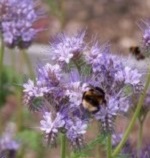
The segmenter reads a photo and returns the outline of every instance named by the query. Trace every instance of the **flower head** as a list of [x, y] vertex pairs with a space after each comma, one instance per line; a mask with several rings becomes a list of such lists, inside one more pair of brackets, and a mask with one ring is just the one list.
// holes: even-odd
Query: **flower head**
[[143, 38], [143, 44], [144, 48], [149, 49], [150, 47], [150, 22], [149, 21], [146, 21], [142, 22], [141, 26], [143, 34], [142, 40]]
[[[102, 130], [105, 132], [114, 132], [114, 121], [117, 116], [125, 114], [128, 110], [130, 106], [130, 100], [131, 94], [126, 93], [125, 91], [128, 85], [132, 89], [140, 83], [140, 79], [141, 75], [137, 71], [123, 65], [119, 57], [110, 53], [108, 45], [100, 47], [96, 44], [91, 49], [86, 47], [86, 51], [89, 49], [89, 53], [83, 54], [86, 45], [84, 41], [85, 32], [74, 37], [60, 36], [59, 39], [55, 43], [51, 44], [51, 51], [53, 60], [56, 62], [56, 65], [47, 64], [44, 66], [39, 66], [37, 69], [37, 77], [35, 82], [30, 81], [26, 84], [24, 84], [24, 91], [28, 105], [30, 103], [30, 107], [34, 107], [33, 104], [35, 103], [39, 105], [38, 107], [42, 106], [46, 106], [49, 108], [45, 110], [41, 110], [44, 119], [41, 121], [41, 125], [40, 129], [45, 133], [50, 144], [55, 144], [58, 133], [62, 133], [65, 134], [71, 144], [75, 149], [79, 149], [83, 144], [83, 138], [87, 128], [90, 119], [94, 118], [100, 122], [102, 126]], [[98, 106], [97, 111], [93, 113], [84, 106], [84, 94], [91, 90], [92, 93], [87, 93], [88, 95], [95, 92], [97, 101], [87, 98], [89, 107], [94, 106]], [[80, 58], [75, 57], [82, 55], [84, 62], [82, 66], [78, 64]], [[64, 64], [71, 67], [68, 72], [63, 68], [61, 64]], [[89, 68], [89, 73], [83, 72], [83, 67]], [[77, 63], [75, 69], [70, 62], [71, 60]], [[94, 87], [98, 91], [94, 92]], [[100, 101], [103, 96], [103, 102]], [[97, 93], [101, 93], [101, 95], [97, 95]]]
[[60, 63], [66, 63], [66, 64], [70, 63], [70, 60], [74, 58], [79, 57], [83, 52], [85, 48], [85, 44], [84, 39], [85, 35], [85, 31], [81, 32], [78, 32], [76, 35], [72, 36], [68, 36], [64, 34], [62, 34], [58, 35], [54, 42], [55, 43], [51, 43], [50, 50], [52, 55], [52, 59], [57, 62]]
[[55, 118], [53, 118], [52, 113], [48, 112], [45, 112], [43, 116], [44, 119], [40, 121], [41, 125], [40, 129], [45, 133], [48, 139], [48, 142], [52, 144], [53, 144], [57, 143], [55, 142], [58, 131], [59, 133], [60, 128], [63, 128], [65, 124], [65, 120], [64, 122], [63, 117], [60, 113], [57, 113]]
[[101, 105], [101, 108], [99, 112], [98, 112], [94, 115], [96, 119], [100, 121], [101, 123], [102, 128], [103, 132], [114, 132], [114, 119], [118, 116], [116, 115], [120, 115], [123, 114], [127, 112], [129, 107], [129, 102], [127, 98], [125, 97], [119, 96], [118, 94], [118, 97], [114, 96], [109, 96], [109, 99], [108, 97], [106, 105]]
[[100, 107], [100, 111], [95, 114], [95, 118], [101, 122], [103, 131], [108, 132], [113, 132], [114, 128], [114, 120], [117, 116], [118, 115], [126, 113], [129, 109], [130, 101], [131, 94], [126, 94], [125, 91], [126, 87], [129, 86], [134, 90], [134, 86], [135, 87], [140, 84], [141, 74], [138, 73], [138, 71], [124, 66], [118, 56], [112, 55], [109, 50], [109, 46], [107, 45], [102, 45], [102, 47], [98, 47], [98, 45], [94, 45], [90, 51], [86, 56], [87, 62], [91, 65], [93, 73], [93, 77], [92, 77], [95, 81], [95, 86], [98, 87], [102, 88], [105, 94], [105, 98], [106, 102], [105, 105], [99, 105]]
[[[28, 80], [28, 82], [23, 84], [24, 90], [23, 89], [24, 95], [24, 103], [30, 107], [31, 107], [35, 106], [33, 104], [39, 102], [43, 104], [47, 104], [45, 103], [49, 101], [51, 100], [53, 103], [57, 104], [57, 102], [63, 98], [60, 96], [64, 96], [63, 87], [61, 83], [60, 84], [61, 78], [61, 70], [59, 66], [57, 65], [46, 64], [45, 66], [39, 66], [37, 69], [37, 77], [35, 83], [31, 80]], [[46, 101], [47, 99], [48, 101]], [[46, 99], [43, 99], [44, 98]]]
[[138, 157], [141, 158], [149, 158], [150, 156], [150, 145], [146, 145], [146, 146], [142, 148], [140, 152], [136, 151], [133, 153], [132, 158], [137, 158], [137, 155], [140, 154]]
[[66, 132], [67, 137], [71, 142], [72, 146], [76, 149], [80, 149], [83, 145], [83, 136], [86, 132], [87, 126], [87, 122], [84, 121], [77, 117], [76, 117], [72, 120], [68, 120], [66, 123], [67, 134]]
[[39, 17], [40, 13], [35, 9], [36, 5], [34, 1], [30, 0], [2, 0], [0, 3], [1, 12], [0, 17], [0, 26], [4, 42], [8, 47], [12, 48], [16, 46], [17, 46], [20, 48], [28, 48], [31, 44], [36, 34], [42, 29], [37, 29], [33, 27], [34, 22], [38, 20], [40, 16]]
[[7, 153], [11, 156], [13, 157], [13, 155], [16, 155], [16, 151], [20, 148], [20, 143], [15, 140], [14, 137], [14, 127], [12, 128], [11, 124], [9, 124], [6, 129], [5, 131], [0, 138], [0, 157], [2, 153], [2, 156], [6, 156], [7, 154]]

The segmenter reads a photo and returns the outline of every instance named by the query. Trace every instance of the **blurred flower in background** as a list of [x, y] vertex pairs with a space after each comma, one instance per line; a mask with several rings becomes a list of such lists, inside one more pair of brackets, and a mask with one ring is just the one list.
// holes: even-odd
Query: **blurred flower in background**
[[[150, 156], [150, 145], [149, 144], [145, 146], [139, 151], [140, 152], [136, 151], [134, 152], [132, 156], [132, 158], [138, 158], [136, 157], [141, 158], [149, 158]], [[139, 154], [139, 155], [138, 156], [138, 154]]]
[[150, 21], [149, 20], [145, 20], [145, 21], [140, 22], [140, 27], [142, 30], [143, 35], [142, 36], [142, 41], [144, 49], [146, 49], [146, 50], [150, 49]]
[[4, 156], [5, 158], [5, 156], [9, 158], [15, 158], [16, 156], [17, 151], [20, 147], [20, 143], [16, 141], [14, 137], [15, 137], [15, 129], [16, 131], [15, 127], [16, 128], [14, 124], [15, 123], [9, 123], [6, 128], [4, 132], [0, 138], [0, 155]]
[[35, 22], [44, 16], [43, 12], [44, 13], [41, 9], [38, 8], [38, 1], [26, 0], [4, 0], [0, 1], [0, 29], [4, 43], [10, 48], [18, 47], [21, 49], [28, 48], [31, 44], [35, 36], [38, 32], [43, 30], [43, 28], [37, 29], [33, 27], [34, 22]]
[[[131, 157], [133, 153], [133, 148], [132, 150], [131, 142], [128, 140], [127, 140], [121, 151], [121, 155], [127, 157]], [[123, 134], [114, 133], [112, 136], [112, 147], [115, 148], [120, 142], [123, 137]]]

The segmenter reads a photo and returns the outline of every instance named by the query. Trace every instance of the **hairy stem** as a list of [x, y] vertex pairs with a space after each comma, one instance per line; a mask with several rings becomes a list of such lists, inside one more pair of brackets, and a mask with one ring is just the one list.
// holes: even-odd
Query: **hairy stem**
[[144, 101], [146, 94], [147, 91], [150, 83], [150, 73], [149, 71], [147, 79], [143, 92], [140, 97], [138, 103], [134, 114], [128, 126], [122, 139], [114, 151], [112, 155], [113, 158], [115, 158], [119, 153], [123, 146], [127, 140], [130, 133], [135, 123], [140, 111]]
[[66, 158], [66, 138], [65, 134], [62, 134], [61, 137], [61, 158]]

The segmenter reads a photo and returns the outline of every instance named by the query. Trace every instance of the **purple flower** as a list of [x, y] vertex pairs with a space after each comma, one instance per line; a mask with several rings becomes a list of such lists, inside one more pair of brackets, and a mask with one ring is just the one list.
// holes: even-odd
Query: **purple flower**
[[143, 34], [143, 38], [142, 36], [143, 42], [143, 44], [144, 48], [149, 49], [150, 47], [150, 22], [148, 21], [142, 21], [142, 23], [140, 27], [141, 27]]
[[11, 127], [13, 126], [9, 126], [12, 124], [9, 124], [4, 132], [0, 138], [0, 157], [2, 153], [2, 157], [3, 155], [4, 157], [8, 154], [13, 158], [16, 154], [17, 151], [20, 147], [20, 143], [15, 140], [14, 137], [14, 128]]
[[98, 45], [94, 45], [96, 46], [93, 46], [90, 52], [86, 56], [87, 62], [91, 65], [95, 79], [95, 80], [99, 86], [102, 86], [105, 90], [106, 92], [110, 94], [117, 93], [124, 87], [128, 85], [135, 86], [136, 86], [142, 83], [140, 81], [141, 77], [141, 74], [138, 73], [138, 71], [129, 67], [124, 66], [121, 61], [120, 57], [113, 55], [110, 53], [109, 48], [107, 45], [103, 45], [101, 49], [101, 46], [99, 49]]
[[137, 152], [136, 150], [132, 156], [132, 158], [137, 158], [138, 153], [139, 154], [140, 153], [140, 155], [138, 157], [140, 158], [149, 158], [150, 156], [150, 145], [146, 145], [146, 146], [142, 148], [140, 152]]
[[69, 98], [71, 108], [72, 107], [76, 106], [74, 107], [79, 107], [81, 105], [82, 101], [83, 94], [85, 90], [86, 84], [82, 84], [81, 82], [74, 82], [70, 83], [70, 84], [67, 90], [66, 89], [66, 94]]
[[126, 95], [125, 90], [127, 86], [131, 86], [132, 90], [134, 90], [134, 87], [138, 86], [140, 84], [141, 74], [139, 74], [137, 70], [129, 68], [124, 66], [118, 56], [112, 55], [109, 50], [109, 46], [107, 45], [103, 45], [100, 47], [98, 47], [98, 44], [95, 44], [86, 56], [87, 63], [88, 62], [91, 66], [93, 71], [93, 75], [92, 79], [93, 79], [94, 86], [102, 88], [105, 94], [105, 98], [106, 102], [104, 105], [100, 105], [100, 110], [95, 115], [96, 119], [100, 121], [102, 125], [102, 128], [104, 132], [113, 132], [114, 130], [114, 119], [115, 119], [117, 115], [123, 114], [127, 112], [130, 106], [130, 100], [131, 94], [127, 94]]
[[51, 87], [50, 88], [58, 85], [61, 79], [61, 70], [59, 65], [52, 65], [47, 63], [45, 66], [41, 66], [37, 68], [37, 84], [39, 85], [43, 85], [47, 87]]
[[[127, 141], [123, 147], [121, 151], [121, 155], [129, 157], [131, 157], [133, 152], [132, 150], [134, 150], [132, 148], [129, 140], [127, 140]], [[116, 134], [116, 133], [112, 135], [112, 147], [115, 148], [120, 142], [123, 136], [123, 134]]]
[[63, 115], [62, 117], [61, 114], [57, 113], [56, 116], [56, 117], [53, 121], [52, 118], [52, 113], [48, 112], [45, 112], [43, 116], [44, 120], [41, 121], [40, 124], [41, 122], [41, 127], [40, 127], [42, 131], [43, 131], [47, 134], [52, 133], [50, 132], [57, 133], [58, 131], [58, 129], [63, 127], [65, 123], [63, 119]]
[[42, 14], [36, 8], [35, 10], [36, 4], [34, 1], [30, 0], [21, 0], [23, 1], [17, 0], [2, 0], [0, 3], [1, 12], [0, 21], [0, 26], [2, 34], [3, 39], [5, 44], [10, 48], [15, 48], [13, 47], [17, 46], [22, 49], [24, 48], [28, 48], [31, 44], [37, 33], [43, 29], [37, 29], [33, 28], [33, 26], [34, 22], [38, 20], [40, 17], [40, 13], [42, 17]]
[[127, 112], [129, 108], [129, 102], [127, 97], [124, 97], [119, 95], [117, 96], [108, 96], [107, 99], [107, 104], [105, 105], [101, 105], [101, 108], [99, 112], [98, 112], [94, 115], [96, 119], [100, 121], [101, 123], [102, 128], [103, 132], [113, 132], [114, 130], [114, 121], [117, 116], [118, 115], [119, 115], [123, 114]]
[[71, 143], [71, 144], [73, 147], [73, 148], [77, 150], [81, 148], [82, 146], [83, 148], [83, 136], [86, 132], [88, 124], [87, 126], [87, 122], [84, 121], [77, 117], [76, 117], [72, 120], [67, 120], [66, 125], [67, 132], [66, 133], [67, 137]]
[[45, 112], [43, 116], [44, 119], [40, 121], [41, 126], [40, 128], [45, 134], [47, 138], [48, 142], [48, 143], [52, 144], [56, 144], [56, 141], [55, 143], [57, 135], [61, 128], [63, 128], [65, 124], [65, 122], [62, 115], [59, 113], [57, 113], [55, 117], [54, 117], [52, 113], [48, 112]]
[[[129, 85], [133, 89], [140, 84], [140, 79], [141, 75], [134, 69], [132, 69], [123, 65], [119, 57], [115, 56], [110, 53], [108, 45], [103, 45], [102, 47], [98, 47], [98, 44], [94, 45], [91, 49], [88, 48], [83, 40], [84, 40], [85, 32], [79, 34], [74, 37], [69, 37], [62, 35], [59, 38], [55, 43], [51, 44], [51, 51], [53, 60], [60, 65], [55, 65], [47, 64], [44, 66], [40, 65], [37, 69], [37, 77], [35, 82], [29, 80], [28, 83], [24, 84], [24, 98], [29, 107], [36, 110], [40, 108], [44, 118], [41, 122], [40, 129], [45, 133], [47, 137], [48, 143], [55, 144], [58, 134], [61, 133], [65, 134], [72, 146], [76, 149], [80, 149], [83, 145], [83, 138], [87, 128], [90, 119], [93, 118], [97, 119], [101, 123], [103, 132], [114, 132], [114, 128], [115, 118], [119, 115], [124, 115], [128, 110], [130, 106], [131, 94], [126, 93], [126, 89]], [[99, 108], [98, 112], [89, 114], [91, 113], [82, 106], [84, 92], [89, 91], [91, 87], [103, 90], [104, 96], [103, 94], [105, 102], [102, 103], [98, 100]], [[85, 61], [83, 65], [77, 65], [76, 68], [72, 67], [72, 62], [75, 62], [79, 63], [80, 58], [75, 58], [81, 56], [84, 62]], [[83, 72], [83, 68], [85, 67], [90, 69], [89, 73]], [[68, 71], [60, 64], [64, 64], [69, 67], [69, 71]], [[47, 109], [42, 110], [42, 107], [47, 107]], [[83, 53], [84, 49], [88, 52]]]
[[142, 74], [139, 73], [136, 69], [134, 70], [129, 67], [125, 67], [125, 68], [119, 71], [115, 74], [115, 79], [120, 82], [124, 82], [125, 84], [129, 84], [134, 86], [135, 85], [139, 84], [141, 80], [140, 81]]
[[[28, 80], [28, 82], [23, 84], [24, 91], [23, 89], [24, 95], [24, 103], [30, 107], [33, 105], [33, 100], [34, 102], [37, 97], [39, 102], [39, 99], [45, 98], [44, 101], [45, 103], [47, 99], [49, 100], [51, 99], [57, 102], [58, 101], [59, 103], [60, 96], [64, 96], [63, 89], [62, 85], [60, 84], [61, 76], [61, 70], [59, 66], [57, 65], [45, 64], [47, 65], [38, 67], [37, 72], [37, 77], [35, 83], [31, 80]], [[53, 98], [56, 97], [55, 99]]]
[[80, 56], [83, 52], [85, 48], [85, 44], [84, 39], [85, 35], [85, 31], [81, 32], [78, 32], [76, 35], [72, 36], [68, 36], [64, 34], [62, 34], [58, 35], [55, 41], [53, 42], [55, 43], [51, 43], [50, 50], [51, 55], [53, 60], [59, 63], [66, 63], [66, 64], [70, 63], [70, 60], [74, 58], [74, 59]]

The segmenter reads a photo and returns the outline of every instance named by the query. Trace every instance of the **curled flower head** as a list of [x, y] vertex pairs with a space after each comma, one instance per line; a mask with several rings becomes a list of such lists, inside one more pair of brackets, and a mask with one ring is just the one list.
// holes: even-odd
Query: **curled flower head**
[[41, 66], [37, 68], [37, 75], [38, 73], [37, 84], [39, 85], [43, 85], [49, 87], [50, 87], [50, 88], [55, 86], [55, 87], [60, 83], [61, 75], [61, 70], [59, 65], [52, 65], [47, 63], [45, 66]]
[[[61, 70], [59, 66], [57, 65], [46, 64], [45, 66], [39, 66], [37, 69], [37, 77], [35, 82], [31, 80], [28, 80], [28, 82], [23, 84], [24, 90], [23, 89], [24, 95], [24, 103], [30, 107], [33, 106], [34, 103], [37, 103], [37, 101], [43, 104], [43, 102], [47, 102], [51, 99], [52, 100], [56, 102], [60, 102], [58, 101], [63, 98], [60, 97], [65, 95], [63, 93], [63, 88], [60, 82], [61, 78]], [[48, 101], [46, 101], [47, 99]]]
[[0, 3], [1, 12], [0, 17], [0, 26], [2, 34], [3, 39], [5, 44], [10, 48], [14, 48], [16, 46], [22, 49], [23, 48], [28, 48], [31, 44], [36, 34], [42, 29], [37, 29], [33, 27], [34, 22], [38, 20], [40, 16], [40, 10], [39, 12], [36, 8], [36, 4], [34, 1], [30, 0], [21, 0], [23, 1], [17, 0], [2, 0]]
[[53, 118], [52, 113], [48, 112], [45, 112], [43, 116], [43, 120], [40, 121], [41, 125], [40, 129], [44, 132], [48, 140], [48, 143], [55, 144], [56, 142], [55, 143], [57, 135], [60, 129], [64, 127], [65, 123], [65, 122], [62, 115], [59, 113], [57, 113], [55, 118]]
[[81, 148], [82, 146], [83, 148], [83, 136], [86, 132], [87, 126], [87, 122], [84, 121], [79, 118], [75, 117], [74, 120], [69, 120], [66, 122], [66, 126], [67, 132], [66, 134], [68, 139], [70, 140], [71, 144], [72, 145], [75, 150], [76, 148], [76, 150]]
[[84, 39], [85, 35], [85, 31], [81, 32], [78, 32], [76, 35], [72, 36], [68, 36], [64, 34], [62, 34], [58, 35], [54, 42], [55, 43], [51, 43], [50, 50], [52, 55], [52, 59], [57, 62], [60, 63], [66, 63], [66, 64], [70, 63], [70, 60], [74, 58], [79, 57], [83, 52], [85, 48], [85, 44]]
[[112, 132], [110, 133], [114, 132], [114, 119], [118, 116], [116, 115], [120, 115], [127, 112], [129, 107], [129, 103], [127, 98], [125, 97], [119, 96], [115, 97], [117, 96], [109, 96], [111, 97], [107, 99], [107, 104], [105, 105], [101, 105], [101, 108], [99, 112], [98, 112], [94, 115], [96, 119], [100, 121], [101, 123], [102, 128], [103, 132]]

